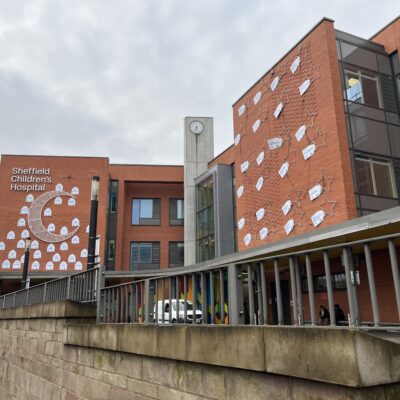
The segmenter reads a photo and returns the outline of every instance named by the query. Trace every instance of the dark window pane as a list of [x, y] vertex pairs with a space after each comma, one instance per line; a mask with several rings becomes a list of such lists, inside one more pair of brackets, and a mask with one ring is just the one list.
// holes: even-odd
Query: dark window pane
[[358, 103], [354, 103], [349, 101], [348, 104], [348, 112], [351, 114], [363, 117], [365, 117], [378, 120], [385, 122], [385, 113], [383, 110], [371, 107], [369, 107], [366, 105]]
[[374, 191], [372, 173], [369, 161], [357, 158], [356, 157], [355, 164], [358, 180], [358, 185], [360, 193], [373, 195]]
[[385, 55], [377, 54], [379, 69], [380, 72], [386, 74], [391, 75], [392, 73], [392, 71], [390, 61], [390, 57]]
[[376, 195], [386, 197], [394, 197], [393, 185], [391, 177], [390, 166], [386, 163], [380, 163], [376, 162], [372, 165], [374, 165], [374, 174], [376, 186]]
[[362, 76], [362, 83], [363, 99], [363, 103], [370, 106], [378, 108], [381, 108], [381, 104], [378, 91], [378, 86], [377, 79], [372, 79]]
[[141, 243], [139, 249], [139, 263], [152, 263], [152, 244], [150, 243]]
[[114, 240], [110, 240], [108, 244], [108, 260], [114, 260], [115, 256], [115, 242]]
[[392, 125], [388, 125], [390, 143], [391, 145], [392, 154], [395, 158], [396, 157], [400, 158], [400, 127], [398, 126]]
[[376, 55], [374, 52], [361, 48], [355, 46], [347, 43], [341, 42], [342, 56], [342, 60], [347, 63], [360, 66], [366, 68], [376, 71], [378, 71], [378, 68]]

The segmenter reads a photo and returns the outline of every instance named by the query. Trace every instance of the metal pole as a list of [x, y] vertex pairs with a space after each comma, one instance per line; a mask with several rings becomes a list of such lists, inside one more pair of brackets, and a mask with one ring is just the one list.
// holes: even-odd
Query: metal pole
[[308, 285], [309, 301], [310, 309], [311, 323], [313, 326], [316, 325], [315, 303], [314, 294], [314, 292], [313, 281], [310, 254], [306, 254], [305, 257], [306, 265], [307, 281]]
[[87, 269], [91, 269], [94, 268], [96, 254], [95, 253], [96, 246], [97, 224], [98, 199], [99, 189], [99, 184], [100, 178], [97, 176], [92, 176], [91, 199], [91, 207], [90, 214], [89, 233], [88, 252], [87, 263]]
[[398, 266], [396, 251], [395, 245], [393, 240], [391, 238], [388, 242], [389, 251], [391, 264], [392, 271], [394, 283], [396, 298], [397, 307], [399, 316], [399, 320], [400, 318], [400, 282]]
[[260, 261], [259, 266], [259, 272], [261, 284], [261, 288], [262, 306], [262, 315], [263, 321], [261, 322], [265, 325], [269, 324], [268, 323], [268, 312], [267, 293], [266, 280], [264, 267], [264, 263]]
[[328, 299], [328, 303], [330, 316], [330, 324], [335, 326], [336, 322], [334, 306], [334, 302], [332, 284], [330, 266], [329, 256], [328, 251], [324, 251], [323, 253], [326, 282]]
[[24, 260], [23, 273], [21, 283], [21, 289], [26, 289], [27, 287], [27, 280], [28, 272], [29, 260], [31, 243], [31, 239], [29, 236], [25, 241], [25, 249]]
[[294, 263], [293, 256], [290, 256], [289, 259], [290, 276], [291, 284], [292, 304], [293, 310], [292, 309], [294, 321], [294, 325], [298, 325], [299, 321], [298, 320], [298, 309], [297, 300], [296, 279], [296, 273]]
[[296, 288], [298, 304], [298, 313], [299, 323], [301, 326], [304, 325], [304, 315], [303, 300], [302, 293], [301, 278], [300, 269], [299, 258], [297, 257], [295, 258]]
[[219, 271], [220, 289], [220, 304], [221, 314], [220, 312], [221, 318], [221, 324], [225, 324], [225, 297], [224, 278], [224, 271], [222, 267]]
[[374, 274], [371, 253], [370, 248], [367, 242], [364, 246], [364, 251], [366, 263], [368, 279], [371, 299], [372, 308], [373, 312], [374, 324], [375, 326], [379, 326], [380, 320], [376, 289]]
[[255, 314], [254, 305], [254, 296], [253, 277], [252, 268], [251, 264], [247, 264], [248, 285], [249, 308], [249, 324], [252, 325], [254, 324], [254, 312]]
[[348, 248], [344, 247], [343, 250], [343, 259], [345, 270], [346, 283], [348, 298], [350, 317], [349, 325], [354, 327], [356, 323], [355, 318], [355, 309], [353, 293], [353, 288], [351, 279], [350, 268], [349, 252]]
[[275, 281], [276, 291], [277, 311], [278, 317], [278, 325], [283, 325], [284, 323], [283, 311], [282, 296], [280, 281], [279, 268], [279, 263], [277, 259], [275, 259], [274, 262]]
[[243, 289], [242, 274], [242, 269], [241, 265], [231, 264], [228, 267], [228, 309], [229, 325], [240, 325], [244, 323]]
[[201, 305], [202, 317], [202, 324], [207, 324], [208, 322], [208, 318], [207, 299], [206, 278], [206, 274], [205, 272], [201, 272], [200, 276], [201, 282], [201, 295], [202, 301]]

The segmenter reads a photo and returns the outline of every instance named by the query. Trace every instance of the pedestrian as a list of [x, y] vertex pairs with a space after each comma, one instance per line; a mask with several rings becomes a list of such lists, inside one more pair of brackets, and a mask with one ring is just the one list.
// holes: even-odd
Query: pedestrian
[[320, 317], [320, 321], [321, 325], [329, 325], [330, 321], [330, 314], [328, 310], [323, 306], [321, 304], [320, 309], [319, 315]]
[[335, 304], [334, 306], [335, 316], [336, 325], [340, 325], [341, 322], [346, 322], [346, 320], [345, 315], [343, 311], [340, 307], [339, 304]]

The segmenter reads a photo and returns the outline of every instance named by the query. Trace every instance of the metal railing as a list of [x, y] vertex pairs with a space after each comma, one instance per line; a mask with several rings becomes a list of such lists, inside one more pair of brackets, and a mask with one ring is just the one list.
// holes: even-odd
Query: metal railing
[[[97, 319], [99, 323], [189, 323], [243, 325], [282, 325], [287, 324], [303, 326], [338, 325], [368, 329], [400, 329], [400, 285], [396, 244], [400, 234], [396, 234], [328, 246], [247, 260], [242, 263], [214, 265], [189, 271], [168, 271], [163, 275], [119, 285], [101, 288], [101, 295], [98, 302]], [[386, 298], [380, 305], [375, 276], [378, 269], [391, 283], [380, 295]], [[330, 318], [321, 321], [318, 314], [317, 301], [326, 305]], [[345, 318], [336, 321], [336, 302], [344, 309]], [[316, 278], [320, 280], [323, 296], [317, 293]], [[361, 275], [363, 281], [361, 286], [359, 281]], [[387, 298], [393, 299], [388, 303]], [[362, 308], [360, 312], [360, 299]]]
[[78, 273], [62, 278], [49, 281], [42, 284], [36, 285], [29, 288], [17, 291], [0, 296], [0, 308], [10, 308], [61, 300], [70, 300], [85, 303], [95, 303], [98, 298], [99, 287], [104, 285], [103, 281], [104, 275], [103, 270], [99, 267]]

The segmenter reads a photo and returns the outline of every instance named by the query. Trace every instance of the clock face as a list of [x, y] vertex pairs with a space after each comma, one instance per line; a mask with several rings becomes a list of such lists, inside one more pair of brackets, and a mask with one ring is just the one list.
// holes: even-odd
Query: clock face
[[203, 132], [204, 128], [204, 127], [203, 123], [197, 120], [195, 120], [191, 122], [189, 127], [192, 133], [196, 134], [200, 134]]

